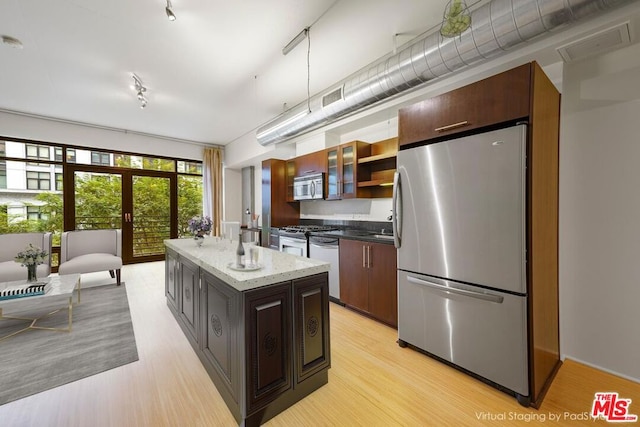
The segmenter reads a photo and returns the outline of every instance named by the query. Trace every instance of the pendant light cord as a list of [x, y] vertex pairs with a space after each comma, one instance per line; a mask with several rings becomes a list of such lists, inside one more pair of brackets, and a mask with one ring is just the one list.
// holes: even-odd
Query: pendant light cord
[[311, 113], [310, 102], [310, 46], [311, 42], [310, 37], [310, 27], [308, 27], [307, 30], [308, 49], [307, 52], [307, 101], [308, 113]]

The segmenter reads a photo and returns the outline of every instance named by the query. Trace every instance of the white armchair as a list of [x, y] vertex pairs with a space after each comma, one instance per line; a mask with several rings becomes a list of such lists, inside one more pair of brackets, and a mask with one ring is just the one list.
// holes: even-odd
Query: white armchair
[[16, 262], [14, 259], [18, 252], [25, 250], [29, 243], [37, 247], [46, 251], [49, 255], [44, 263], [37, 267], [37, 277], [47, 277], [51, 271], [52, 232], [45, 233], [26, 233], [0, 234], [0, 282], [9, 281], [14, 281], [27, 279], [27, 268]]
[[106, 229], [104, 230], [79, 230], [64, 232], [61, 238], [61, 244], [60, 263], [58, 272], [60, 275], [78, 273], [88, 273], [104, 271], [109, 271], [111, 277], [116, 277], [117, 285], [121, 285], [122, 251], [122, 238], [120, 229]]

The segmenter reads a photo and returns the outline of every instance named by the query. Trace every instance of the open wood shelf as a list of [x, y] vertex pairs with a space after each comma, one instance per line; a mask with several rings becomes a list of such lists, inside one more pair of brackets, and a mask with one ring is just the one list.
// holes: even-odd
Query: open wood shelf
[[376, 155], [366, 157], [358, 159], [358, 163], [360, 164], [378, 161], [381, 160], [391, 159], [396, 157], [396, 152], [387, 152], [389, 153], [384, 153]]
[[390, 181], [386, 179], [377, 179], [379, 180], [375, 180], [358, 182], [358, 187], [368, 187], [377, 186], [392, 185], [394, 181]]

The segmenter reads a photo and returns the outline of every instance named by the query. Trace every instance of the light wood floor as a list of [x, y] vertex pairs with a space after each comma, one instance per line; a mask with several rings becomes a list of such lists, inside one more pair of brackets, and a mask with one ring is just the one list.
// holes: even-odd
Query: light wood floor
[[[640, 384], [615, 377], [571, 361], [565, 361], [540, 410], [523, 408], [511, 397], [410, 349], [402, 349], [395, 343], [396, 331], [331, 303], [331, 337], [332, 367], [329, 372], [329, 383], [305, 399], [267, 423], [268, 426], [392, 426], [563, 425], [594, 425], [591, 420], [570, 420], [576, 417], [588, 417], [595, 391], [617, 391], [621, 397], [632, 399], [631, 413], [640, 415]], [[93, 426], [235, 426], [235, 422], [167, 307], [164, 295], [164, 262], [125, 266], [123, 273], [128, 295], [139, 354], [139, 361], [48, 391], [0, 406], [0, 426]], [[91, 286], [91, 279], [82, 278], [84, 286]]]

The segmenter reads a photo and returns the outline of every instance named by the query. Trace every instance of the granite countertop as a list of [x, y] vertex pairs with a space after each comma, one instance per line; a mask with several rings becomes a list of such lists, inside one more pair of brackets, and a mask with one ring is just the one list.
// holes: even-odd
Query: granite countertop
[[371, 231], [355, 229], [344, 229], [342, 230], [337, 230], [322, 232], [313, 232], [312, 235], [328, 237], [334, 237], [354, 240], [358, 240], [378, 243], [389, 244], [393, 245], [394, 243], [393, 235], [390, 229], [385, 231], [384, 236], [381, 231]]
[[[231, 242], [213, 237], [206, 237], [201, 247], [197, 246], [196, 242], [190, 238], [165, 240], [164, 242], [167, 247], [172, 249], [239, 291], [245, 291], [264, 286], [330, 271], [330, 263], [301, 257], [258, 246], [254, 246], [258, 251], [258, 263], [262, 265], [261, 269], [253, 271], [237, 271], [230, 268], [228, 264], [235, 264], [236, 258], [237, 240]], [[249, 244], [245, 243], [244, 247], [247, 258], [249, 255]]]

